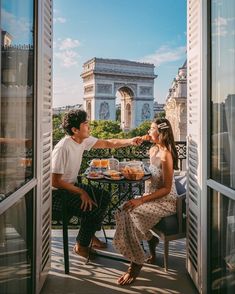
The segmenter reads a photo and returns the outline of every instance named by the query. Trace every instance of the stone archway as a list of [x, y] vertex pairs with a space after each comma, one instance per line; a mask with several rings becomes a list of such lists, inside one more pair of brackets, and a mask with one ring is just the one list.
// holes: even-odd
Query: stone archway
[[121, 95], [121, 127], [126, 130], [134, 128], [147, 119], [151, 120], [154, 115], [153, 111], [154, 89], [154, 80], [156, 76], [154, 73], [154, 65], [152, 64], [130, 61], [126, 60], [94, 58], [84, 63], [83, 67], [83, 71], [81, 75], [83, 79], [84, 89], [84, 106], [86, 111], [89, 112], [91, 120], [98, 120], [105, 119], [116, 120], [116, 94], [118, 91]]
[[120, 93], [121, 97], [121, 128], [126, 131], [131, 129], [132, 123], [132, 119], [133, 115], [132, 110], [133, 106], [132, 106], [134, 98], [134, 91], [130, 88], [126, 86], [121, 86], [117, 91]]

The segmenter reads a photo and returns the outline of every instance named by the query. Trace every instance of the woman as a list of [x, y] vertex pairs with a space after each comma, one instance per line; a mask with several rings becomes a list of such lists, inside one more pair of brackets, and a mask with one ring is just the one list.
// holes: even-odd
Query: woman
[[155, 248], [159, 241], [149, 230], [160, 221], [162, 217], [168, 216], [176, 212], [176, 190], [173, 176], [174, 169], [178, 169], [178, 159], [172, 129], [170, 123], [167, 119], [156, 119], [151, 125], [149, 132], [151, 140], [155, 144], [150, 150], [150, 170], [152, 175], [150, 185], [143, 196], [129, 201], [122, 206], [121, 210], [116, 212], [116, 219], [117, 227], [113, 242], [115, 249], [131, 261], [130, 265], [127, 271], [116, 281], [121, 285], [126, 285], [134, 282], [140, 271], [145, 260], [145, 254], [139, 240], [147, 240], [149, 244], [151, 256], [147, 261], [152, 264], [155, 260]]

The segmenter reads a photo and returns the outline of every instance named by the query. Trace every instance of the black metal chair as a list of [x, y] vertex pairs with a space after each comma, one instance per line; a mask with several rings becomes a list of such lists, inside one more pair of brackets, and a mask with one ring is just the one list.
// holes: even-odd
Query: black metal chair
[[169, 241], [185, 238], [186, 234], [186, 205], [185, 201], [186, 197], [186, 176], [175, 176], [175, 183], [178, 196], [177, 197], [177, 209], [176, 214], [166, 217], [162, 218], [160, 222], [151, 229], [152, 233], [156, 235], [162, 239], [164, 243], [164, 263], [165, 271], [169, 270], [168, 269], [168, 259], [169, 245]]
[[61, 222], [62, 220], [63, 239], [63, 243], [64, 259], [64, 266], [65, 274], [69, 274], [69, 256], [68, 237], [68, 222], [69, 220], [67, 212], [67, 202], [66, 191], [64, 190], [59, 190], [62, 201], [62, 209], [61, 213], [52, 210], [52, 220], [54, 220], [58, 222]]
[[[64, 260], [64, 268], [65, 274], [69, 274], [69, 255], [68, 228], [69, 221], [71, 217], [71, 216], [68, 215], [67, 200], [67, 194], [66, 190], [59, 190], [59, 194], [62, 200], [62, 211], [59, 212], [52, 209], [52, 220], [58, 222], [56, 223], [61, 223], [62, 221], [63, 242]], [[107, 239], [103, 225], [101, 228], [102, 228], [106, 241], [107, 243]], [[90, 262], [89, 261], [90, 255], [89, 254], [86, 263]], [[91, 250], [92, 245], [92, 241], [89, 247], [89, 250]]]

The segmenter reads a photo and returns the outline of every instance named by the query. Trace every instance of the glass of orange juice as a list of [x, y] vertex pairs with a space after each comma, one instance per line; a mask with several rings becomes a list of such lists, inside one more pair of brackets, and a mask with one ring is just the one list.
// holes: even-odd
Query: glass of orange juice
[[109, 160], [107, 159], [102, 159], [100, 160], [101, 166], [101, 168], [107, 169], [109, 165]]
[[92, 166], [96, 168], [100, 168], [101, 166], [101, 160], [99, 159], [93, 159], [92, 162]]

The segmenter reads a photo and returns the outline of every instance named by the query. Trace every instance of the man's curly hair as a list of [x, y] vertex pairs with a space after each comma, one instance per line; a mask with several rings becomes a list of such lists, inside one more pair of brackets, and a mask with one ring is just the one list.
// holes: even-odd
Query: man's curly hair
[[86, 120], [87, 122], [87, 114], [84, 110], [78, 109], [76, 110], [71, 110], [67, 113], [64, 116], [62, 126], [65, 131], [68, 135], [72, 136], [73, 134], [72, 128], [74, 127], [78, 129], [80, 129], [80, 124], [85, 122]]

